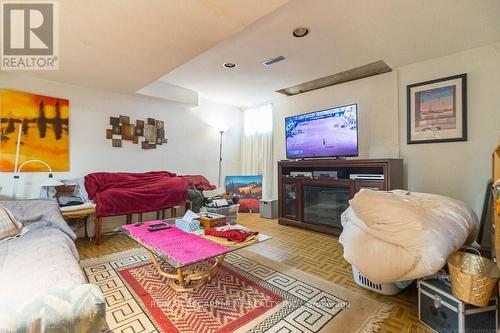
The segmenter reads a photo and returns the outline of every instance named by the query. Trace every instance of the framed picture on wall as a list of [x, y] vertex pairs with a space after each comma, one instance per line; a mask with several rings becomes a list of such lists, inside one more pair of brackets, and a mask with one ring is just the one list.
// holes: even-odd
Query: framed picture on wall
[[431, 143], [460, 141], [467, 141], [467, 107], [466, 84], [466, 74], [462, 74], [444, 78], [407, 85], [407, 144]]

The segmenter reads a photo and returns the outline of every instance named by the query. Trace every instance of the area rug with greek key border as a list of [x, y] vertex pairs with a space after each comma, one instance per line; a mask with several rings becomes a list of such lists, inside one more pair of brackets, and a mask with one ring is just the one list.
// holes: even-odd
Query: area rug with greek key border
[[[246, 250], [242, 250], [228, 254], [221, 270], [204, 286], [192, 292], [176, 292], [169, 287], [167, 279], [159, 275], [143, 248], [126, 251], [98, 258], [83, 260], [81, 264], [89, 282], [99, 285], [106, 299], [108, 327], [114, 332], [165, 332], [172, 333], [275, 332], [305, 333], [318, 332], [377, 332], [383, 320], [389, 316], [391, 307], [324, 280]], [[170, 269], [165, 263], [164, 269]]]

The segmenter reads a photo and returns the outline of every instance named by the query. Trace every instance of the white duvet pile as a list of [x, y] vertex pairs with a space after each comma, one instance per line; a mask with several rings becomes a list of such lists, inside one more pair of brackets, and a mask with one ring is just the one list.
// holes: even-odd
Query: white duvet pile
[[342, 215], [343, 231], [339, 239], [344, 248], [344, 258], [354, 266], [369, 279], [377, 283], [389, 283], [420, 278], [435, 273], [446, 264], [447, 257], [462, 246], [473, 242], [478, 229], [478, 219], [474, 212], [466, 207], [463, 202], [443, 196], [397, 190], [389, 192], [385, 192], [362, 189], [350, 202], [350, 206]]

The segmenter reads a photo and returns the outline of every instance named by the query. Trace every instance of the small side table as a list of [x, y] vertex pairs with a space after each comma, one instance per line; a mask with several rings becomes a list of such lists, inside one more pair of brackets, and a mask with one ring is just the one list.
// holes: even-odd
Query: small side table
[[96, 211], [95, 208], [88, 208], [79, 210], [71, 211], [67, 211], [61, 212], [62, 215], [65, 220], [82, 220], [84, 221], [85, 233], [85, 237], [88, 238], [88, 232], [87, 227], [88, 217], [94, 215]]

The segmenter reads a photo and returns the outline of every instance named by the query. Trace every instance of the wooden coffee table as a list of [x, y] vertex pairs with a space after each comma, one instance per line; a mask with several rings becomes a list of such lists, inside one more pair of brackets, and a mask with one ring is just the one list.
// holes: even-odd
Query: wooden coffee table
[[[191, 232], [186, 232], [174, 227], [175, 219], [168, 219], [162, 221], [174, 226], [170, 229], [151, 232], [147, 230], [148, 225], [163, 222], [159, 220], [145, 222], [141, 225], [126, 225], [122, 226], [127, 235], [140, 244], [146, 249], [154, 266], [159, 274], [167, 278], [172, 289], [179, 292], [187, 292], [200, 288], [216, 275], [223, 263], [227, 253], [268, 240], [272, 237], [260, 234], [255, 237], [255, 241], [245, 242], [240, 245], [229, 245], [225, 242], [220, 243], [203, 237], [203, 231]], [[245, 228], [237, 225], [232, 227]]]

